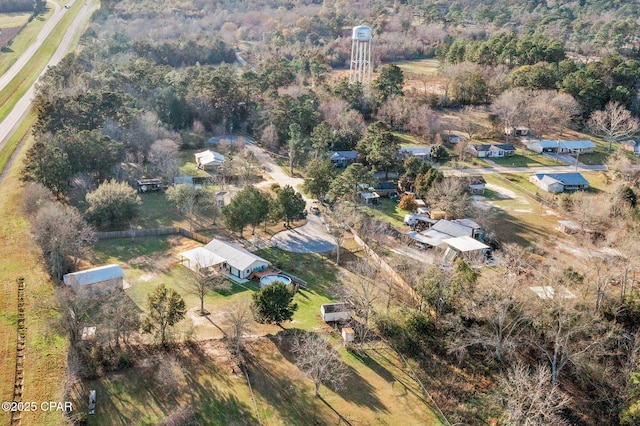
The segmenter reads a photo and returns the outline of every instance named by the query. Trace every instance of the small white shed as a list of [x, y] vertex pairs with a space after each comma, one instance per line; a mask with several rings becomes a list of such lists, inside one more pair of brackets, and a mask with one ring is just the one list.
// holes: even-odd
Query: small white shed
[[325, 322], [332, 322], [347, 321], [351, 319], [351, 310], [349, 304], [345, 303], [335, 303], [331, 304], [325, 304], [321, 305], [320, 311], [322, 318]]
[[352, 343], [355, 339], [355, 333], [353, 329], [349, 327], [345, 327], [344, 329], [343, 327], [341, 332], [344, 343], [347, 344]]

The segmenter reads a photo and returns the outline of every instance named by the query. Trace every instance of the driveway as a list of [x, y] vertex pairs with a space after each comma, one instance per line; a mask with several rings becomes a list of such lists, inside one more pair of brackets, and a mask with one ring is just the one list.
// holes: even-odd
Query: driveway
[[[300, 253], [321, 253], [335, 250], [336, 245], [331, 235], [327, 232], [323, 217], [312, 214], [308, 214], [306, 225], [295, 229], [287, 230], [278, 233], [271, 238], [271, 243], [278, 248], [291, 252]], [[219, 138], [231, 141], [240, 141], [244, 142], [247, 149], [252, 152], [255, 157], [269, 175], [275, 181], [282, 187], [289, 185], [298, 192], [298, 186], [304, 182], [303, 179], [289, 176], [276, 164], [268, 153], [257, 145], [248, 137], [231, 135], [226, 135]], [[301, 193], [301, 194], [307, 205], [307, 211], [309, 211], [313, 201]]]

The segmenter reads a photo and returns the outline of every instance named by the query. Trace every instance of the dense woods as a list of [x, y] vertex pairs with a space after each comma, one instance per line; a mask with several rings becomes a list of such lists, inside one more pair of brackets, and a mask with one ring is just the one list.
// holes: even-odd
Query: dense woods
[[[158, 1], [104, 0], [82, 40], [82, 48], [48, 71], [39, 84], [35, 101], [37, 121], [22, 178], [42, 184], [67, 207], [55, 209], [48, 199], [35, 221], [50, 230], [69, 216], [83, 233], [68, 253], [40, 238], [52, 274], [58, 278], [73, 266], [63, 259], [84, 251], [94, 234], [84, 220], [100, 226], [129, 223], [139, 203], [132, 188], [120, 188], [130, 201], [123, 207], [102, 203], [109, 188], [152, 174], [171, 180], [177, 167], [164, 161], [182, 149], [203, 148], [208, 135], [246, 132], [272, 153], [286, 157], [290, 173], [306, 172], [305, 190], [321, 199], [327, 195], [337, 204], [356, 201], [360, 185], [374, 184], [372, 171], [398, 171], [401, 186], [461, 217], [473, 210], [463, 182], [446, 179], [431, 165], [398, 159], [400, 131], [431, 145], [434, 163], [444, 163], [452, 153], [444, 147], [442, 113], [477, 106], [490, 115], [492, 129], [467, 128], [469, 136], [481, 132], [502, 139], [504, 126], [528, 125], [538, 137], [569, 128], [587, 129], [607, 137], [604, 113], [617, 108], [630, 118], [638, 113], [640, 6], [632, 2], [600, 1], [347, 1]], [[627, 289], [628, 270], [638, 257], [637, 247], [626, 243], [637, 238], [637, 173], [622, 159], [615, 157], [609, 184], [618, 189], [611, 194], [563, 196], [551, 201], [563, 212], [572, 212], [597, 236], [579, 242], [587, 251], [615, 247], [619, 253], [605, 260], [594, 253], [588, 265], [561, 266], [542, 248], [505, 247], [502, 273], [495, 283], [460, 261], [449, 271], [402, 266], [420, 300], [419, 306], [398, 306], [371, 314], [371, 327], [422, 368], [422, 378], [444, 379], [435, 398], [452, 420], [461, 424], [538, 424], [637, 424], [640, 418], [637, 358], [640, 346], [638, 293]], [[221, 213], [230, 229], [241, 234], [249, 224], [254, 228], [268, 219], [269, 209], [258, 211], [250, 206], [269, 205], [288, 223], [303, 216], [304, 200], [290, 187], [281, 188], [274, 200], [249, 185]], [[351, 84], [336, 72], [348, 68], [352, 25], [370, 24], [374, 33], [374, 59], [377, 73], [370, 92], [359, 84]], [[435, 57], [439, 62], [439, 91], [405, 90], [406, 73], [392, 62]], [[564, 285], [585, 297], [529, 303], [521, 297], [527, 285]], [[384, 235], [388, 226], [349, 210], [342, 220], [364, 234]], [[328, 151], [357, 150], [362, 160], [339, 173], [327, 160]], [[167, 195], [181, 210], [188, 211], [188, 201], [206, 195], [172, 190]], [[446, 376], [471, 383], [468, 387], [445, 380]], [[402, 201], [404, 206], [416, 205], [413, 194]]]

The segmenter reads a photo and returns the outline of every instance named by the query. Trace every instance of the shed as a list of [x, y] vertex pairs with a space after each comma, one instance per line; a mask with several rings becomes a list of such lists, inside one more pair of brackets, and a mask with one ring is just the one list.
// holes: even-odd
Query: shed
[[583, 229], [582, 228], [580, 224], [574, 221], [570, 220], [559, 220], [558, 223], [558, 229], [562, 232], [566, 233], [567, 234], [574, 234], [579, 232]]
[[485, 244], [468, 236], [464, 236], [460, 237], [452, 238], [442, 240], [442, 243], [447, 245], [448, 247], [443, 257], [448, 261], [453, 261], [456, 257], [460, 256], [466, 260], [475, 261], [480, 259], [484, 259], [484, 251], [490, 248]]
[[397, 183], [390, 181], [381, 181], [376, 184], [374, 189], [376, 193], [380, 196], [388, 196], [391, 194], [398, 194], [398, 187]]
[[92, 294], [102, 294], [120, 289], [123, 289], [124, 281], [124, 273], [121, 267], [116, 264], [112, 264], [76, 272], [64, 275], [63, 278], [64, 283], [69, 286], [77, 293], [82, 292]]
[[342, 337], [345, 344], [347, 344], [352, 343], [355, 339], [355, 333], [353, 329], [349, 327], [346, 327], [341, 330]]
[[359, 196], [362, 203], [369, 205], [377, 205], [380, 197], [378, 193], [376, 192], [366, 192], [362, 191], [364, 192], [359, 192]]
[[347, 321], [351, 319], [351, 308], [349, 304], [345, 303], [333, 303], [331, 304], [325, 304], [321, 305], [320, 310], [321, 316], [324, 322], [332, 322]]
[[154, 178], [152, 179], [141, 179], [137, 180], [137, 186], [138, 192], [143, 193], [151, 191], [160, 191], [164, 189], [164, 185], [161, 179]]

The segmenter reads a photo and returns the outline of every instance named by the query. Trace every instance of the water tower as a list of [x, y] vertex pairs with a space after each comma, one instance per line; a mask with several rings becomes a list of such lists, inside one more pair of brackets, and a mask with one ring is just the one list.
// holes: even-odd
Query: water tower
[[371, 81], [371, 44], [372, 32], [370, 27], [362, 25], [353, 28], [352, 33], [352, 46], [350, 68], [349, 83], [360, 82], [364, 90], [368, 92]]

